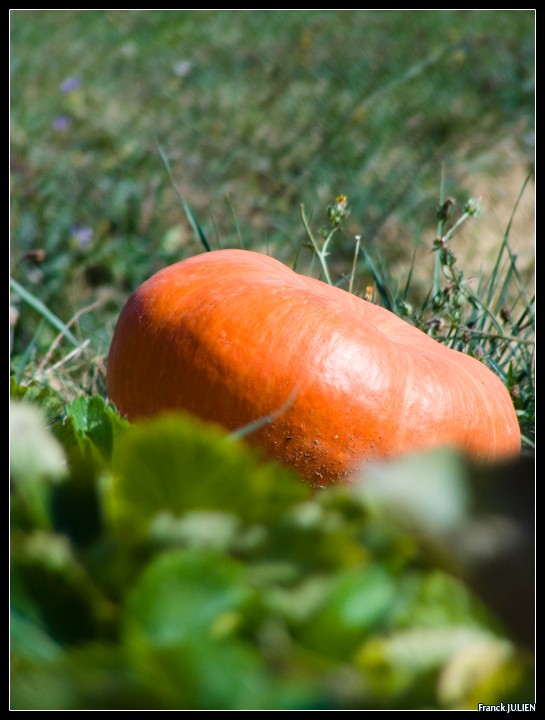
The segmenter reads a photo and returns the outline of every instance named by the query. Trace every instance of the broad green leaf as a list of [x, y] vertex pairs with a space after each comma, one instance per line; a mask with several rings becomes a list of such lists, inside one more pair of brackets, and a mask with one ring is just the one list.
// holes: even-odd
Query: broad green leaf
[[303, 629], [301, 637], [303, 643], [315, 650], [334, 657], [348, 658], [361, 643], [363, 639], [382, 625], [395, 602], [397, 590], [396, 584], [390, 575], [378, 565], [347, 570], [337, 575], [324, 597], [318, 611], [312, 615]]
[[98, 455], [102, 460], [109, 461], [111, 457], [116, 440], [128, 426], [128, 423], [119, 416], [112, 407], [107, 405], [101, 396], [96, 395], [91, 397], [81, 396], [70, 403], [67, 408], [67, 417], [71, 421], [75, 436], [81, 451], [84, 456], [88, 453], [94, 456]]
[[245, 582], [243, 566], [228, 557], [209, 551], [176, 551], [166, 552], [149, 565], [128, 598], [124, 624], [124, 638], [134, 663], [145, 684], [159, 687], [164, 701], [173, 707], [199, 707], [203, 709], [242, 709], [249, 706], [263, 693], [266, 677], [258, 654], [233, 636], [240, 622], [242, 613], [252, 594]]
[[166, 647], [185, 642], [191, 638], [221, 634], [222, 618], [236, 615], [250, 598], [250, 592], [244, 581], [243, 566], [234, 560], [215, 552], [191, 550], [172, 550], [161, 555], [147, 567], [129, 596], [126, 615], [125, 630], [131, 642], [142, 643], [157, 647]]
[[56, 437], [67, 451], [71, 451], [72, 445], [76, 444], [84, 456], [91, 456], [100, 461], [110, 461], [114, 445], [117, 439], [130, 424], [116, 412], [113, 406], [107, 404], [101, 396], [95, 395], [91, 397], [83, 395], [66, 404], [55, 390], [48, 386], [42, 386], [35, 382], [22, 386], [11, 377], [10, 393], [12, 400], [24, 400], [33, 406], [39, 407], [41, 412], [46, 416], [47, 425], [51, 427]]
[[396, 628], [425, 627], [441, 627], [451, 625], [466, 625], [470, 627], [493, 627], [493, 622], [483, 606], [460, 580], [439, 570], [425, 572], [405, 572], [399, 583], [395, 606], [390, 619], [391, 626]]
[[279, 516], [298, 499], [307, 498], [311, 490], [299, 480], [275, 465], [260, 463], [249, 449], [241, 442], [231, 440], [218, 428], [204, 424], [183, 415], [172, 415], [131, 427], [120, 440], [113, 458], [113, 473], [107, 488], [106, 500], [111, 516], [125, 527], [146, 528], [156, 512], [168, 511], [176, 516], [194, 510], [217, 510], [234, 513], [245, 520], [271, 520]]
[[143, 686], [153, 690], [161, 707], [171, 709], [235, 710], [295, 707], [310, 695], [311, 685], [307, 680], [295, 683], [277, 678], [256, 645], [248, 641], [246, 632], [242, 632], [246, 616], [254, 612], [255, 592], [249, 585], [245, 565], [213, 550], [169, 550], [156, 558], [145, 570], [128, 597], [124, 617], [122, 637], [132, 665]]

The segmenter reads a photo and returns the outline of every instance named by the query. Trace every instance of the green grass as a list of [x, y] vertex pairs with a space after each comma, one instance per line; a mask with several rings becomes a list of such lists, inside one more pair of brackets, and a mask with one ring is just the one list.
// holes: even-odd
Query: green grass
[[[527, 436], [532, 427], [532, 267], [516, 265], [510, 229], [488, 218], [497, 238], [478, 269], [453, 266], [453, 240], [442, 251], [433, 245], [436, 206], [452, 195], [460, 204], [479, 191], [471, 178], [498, 172], [509, 161], [531, 167], [532, 159], [534, 14], [529, 11], [11, 11], [11, 275], [26, 296], [14, 294], [13, 367], [18, 379], [40, 376], [73, 396], [82, 390], [104, 393], [104, 360], [119, 309], [130, 292], [159, 267], [208, 248], [243, 246], [272, 254], [307, 273], [317, 273], [316, 248], [307, 249], [309, 225], [317, 229], [326, 218], [325, 209], [339, 193], [348, 195], [351, 213], [330, 245], [325, 271], [335, 283], [350, 274], [355, 293], [375, 284], [376, 300], [457, 348], [483, 354], [514, 390]], [[416, 271], [434, 251], [450, 254], [443, 280], [437, 262], [426, 278]], [[63, 362], [73, 340], [89, 346]], [[70, 328], [61, 343], [53, 316]], [[361, 236], [358, 257], [353, 258], [356, 235]], [[509, 138], [510, 158], [501, 148]], [[59, 371], [44, 373], [61, 360]]]

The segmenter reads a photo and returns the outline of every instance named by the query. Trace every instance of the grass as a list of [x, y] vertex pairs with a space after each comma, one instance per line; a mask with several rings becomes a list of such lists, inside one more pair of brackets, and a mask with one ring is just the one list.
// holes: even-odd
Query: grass
[[[533, 698], [534, 416], [533, 166], [535, 11], [322, 11], [12, 10], [11, 18], [11, 361], [12, 391], [10, 493], [11, 704], [16, 709], [172, 708], [385, 709], [474, 709], [477, 703], [527, 702]], [[271, 464], [260, 463], [234, 440], [255, 429], [253, 424], [222, 440], [215, 430], [177, 417], [130, 426], [106, 400], [106, 358], [115, 323], [126, 297], [147, 277], [169, 263], [218, 247], [243, 247], [269, 253], [299, 270], [382, 305], [450, 347], [477, 357], [502, 378], [518, 412], [525, 456], [505, 467], [473, 467], [447, 452], [371, 468], [365, 484], [315, 492]]]
[[[99, 11], [11, 11], [11, 159], [12, 369], [19, 380], [49, 383], [70, 398], [82, 393], [105, 393], [105, 359], [118, 311], [130, 292], [157, 268], [210, 247], [242, 246], [270, 253], [305, 272], [318, 275], [383, 304], [447, 344], [479, 356], [499, 373], [512, 392], [530, 448], [533, 423], [533, 331], [532, 266], [521, 266], [513, 248], [526, 228], [488, 218], [494, 247], [484, 249], [481, 268], [468, 267], [453, 254], [462, 246], [460, 231], [478, 222], [462, 210], [440, 222], [435, 210], [447, 197], [468, 198], [479, 194], [482, 177], [508, 176], [511, 167], [532, 169], [534, 12], [522, 11]], [[352, 213], [333, 224], [325, 209], [345, 192]], [[518, 190], [524, 200], [532, 191], [530, 181]]]

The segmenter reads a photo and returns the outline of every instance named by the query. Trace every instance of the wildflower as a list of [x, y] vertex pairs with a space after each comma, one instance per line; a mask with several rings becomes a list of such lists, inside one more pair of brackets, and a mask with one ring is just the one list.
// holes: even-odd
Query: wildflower
[[76, 241], [78, 245], [82, 248], [87, 248], [91, 241], [93, 234], [93, 229], [90, 227], [77, 224], [72, 227], [71, 232], [72, 236]]
[[75, 76], [72, 76], [68, 78], [61, 84], [60, 89], [62, 93], [67, 93], [72, 92], [80, 88], [81, 82], [79, 78]]
[[476, 216], [479, 215], [482, 198], [482, 196], [478, 196], [477, 198], [472, 198], [468, 199], [463, 208], [465, 214], [472, 216]]
[[66, 115], [57, 115], [53, 121], [52, 125], [54, 130], [58, 132], [62, 132], [68, 129], [71, 123], [70, 117]]
[[348, 217], [349, 213], [348, 204], [348, 198], [344, 195], [338, 195], [335, 199], [334, 203], [327, 208], [327, 216], [329, 221], [334, 228], [340, 226], [341, 222]]

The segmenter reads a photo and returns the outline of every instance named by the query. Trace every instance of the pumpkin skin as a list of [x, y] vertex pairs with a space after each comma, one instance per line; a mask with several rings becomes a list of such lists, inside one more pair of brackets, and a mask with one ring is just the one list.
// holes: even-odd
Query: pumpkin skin
[[131, 296], [120, 314], [109, 352], [107, 382], [109, 395], [121, 413], [133, 421], [171, 410], [183, 410], [233, 431], [272, 414], [271, 419], [246, 438], [291, 467], [313, 485], [322, 486], [349, 480], [361, 463], [448, 444], [479, 460], [498, 460], [516, 456], [520, 450], [519, 424], [507, 389], [496, 375], [476, 359], [446, 347], [388, 311], [343, 290], [299, 274], [269, 256], [251, 251], [228, 249], [198, 255], [165, 268], [143, 283]]

